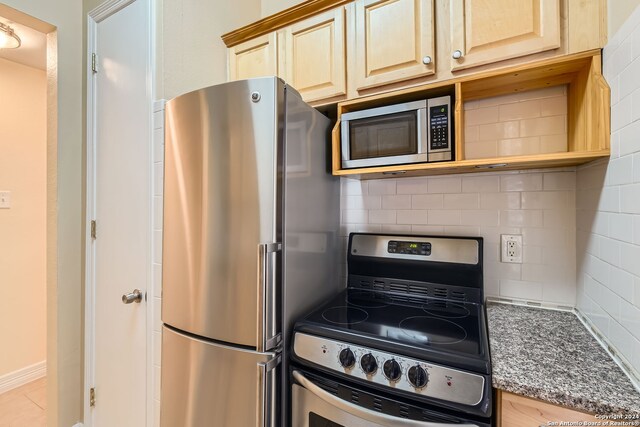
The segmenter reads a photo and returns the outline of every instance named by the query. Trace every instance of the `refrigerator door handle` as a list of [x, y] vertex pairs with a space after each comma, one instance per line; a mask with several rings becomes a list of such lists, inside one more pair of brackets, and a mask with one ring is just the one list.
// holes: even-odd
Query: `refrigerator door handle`
[[256, 427], [276, 427], [276, 386], [275, 377], [276, 367], [280, 364], [281, 356], [278, 356], [266, 363], [259, 363], [257, 371], [257, 404]]
[[257, 340], [257, 352], [263, 352], [268, 351], [277, 347], [281, 341], [281, 335], [278, 329], [277, 314], [277, 297], [278, 293], [277, 284], [278, 279], [275, 264], [275, 260], [278, 252], [282, 251], [282, 243], [277, 243], [261, 244], [258, 245], [258, 281], [257, 322], [258, 339]]

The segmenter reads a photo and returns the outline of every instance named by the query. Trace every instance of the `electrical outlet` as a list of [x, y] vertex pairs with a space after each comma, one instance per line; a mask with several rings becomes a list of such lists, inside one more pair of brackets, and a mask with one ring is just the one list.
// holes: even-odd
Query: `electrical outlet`
[[11, 206], [11, 192], [9, 191], [0, 191], [0, 209], [9, 209]]
[[506, 235], [501, 235], [501, 262], [506, 263], [522, 263], [522, 255], [523, 251], [522, 244], [522, 235], [508, 235], [504, 234]]

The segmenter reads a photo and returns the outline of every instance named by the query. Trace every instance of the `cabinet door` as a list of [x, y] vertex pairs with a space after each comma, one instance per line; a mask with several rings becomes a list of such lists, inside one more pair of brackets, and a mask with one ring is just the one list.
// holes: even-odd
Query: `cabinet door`
[[434, 30], [433, 21], [433, 0], [356, 0], [355, 5], [355, 48], [348, 53], [355, 56], [355, 76], [354, 80], [356, 91], [396, 82], [433, 74], [435, 70]]
[[345, 43], [345, 30], [344, 7], [318, 15], [295, 24], [283, 30], [285, 47], [284, 54], [279, 58], [280, 64], [280, 69], [284, 69], [284, 79], [296, 89], [307, 102], [330, 98], [346, 94]]
[[451, 5], [451, 70], [458, 70], [557, 48], [561, 46], [560, 11], [560, 0], [452, 0]]
[[228, 66], [229, 64], [228, 80], [231, 81], [251, 78], [277, 75], [277, 65], [276, 32], [256, 38], [232, 47], [228, 49]]

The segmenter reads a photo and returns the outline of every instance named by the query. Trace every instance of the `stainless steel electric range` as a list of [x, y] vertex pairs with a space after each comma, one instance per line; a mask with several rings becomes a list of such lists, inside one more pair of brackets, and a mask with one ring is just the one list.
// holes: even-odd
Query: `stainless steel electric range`
[[484, 304], [482, 238], [353, 233], [348, 240], [348, 287], [295, 325], [292, 348], [291, 382], [292, 386], [291, 414], [292, 427], [430, 426], [456, 425], [491, 426], [492, 408], [491, 368]]

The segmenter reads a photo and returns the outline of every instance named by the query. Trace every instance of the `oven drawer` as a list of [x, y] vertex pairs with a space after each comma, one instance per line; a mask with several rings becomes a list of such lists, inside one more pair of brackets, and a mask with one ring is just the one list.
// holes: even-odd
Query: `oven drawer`
[[[367, 408], [343, 399], [324, 388], [331, 389], [332, 385], [321, 386], [316, 383], [317, 379], [305, 374], [298, 370], [293, 370], [292, 401], [292, 411], [291, 418], [293, 426], [300, 427], [439, 427], [455, 425], [461, 427], [485, 427], [490, 425], [485, 423], [471, 422], [449, 415], [429, 414], [429, 411], [402, 405], [401, 414], [404, 410], [405, 417], [397, 416]], [[385, 398], [374, 398], [374, 405], [394, 404], [399, 405], [398, 403]], [[423, 419], [431, 419], [434, 421], [424, 421], [417, 419], [406, 418], [410, 410], [414, 412], [418, 411]], [[372, 396], [363, 394], [362, 400], [372, 400]]]

